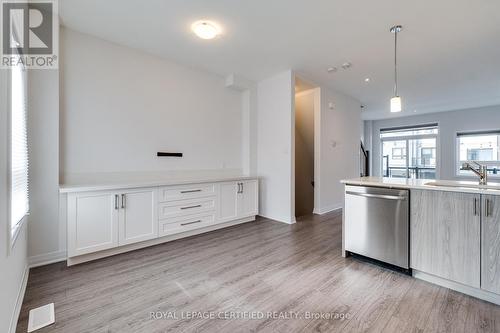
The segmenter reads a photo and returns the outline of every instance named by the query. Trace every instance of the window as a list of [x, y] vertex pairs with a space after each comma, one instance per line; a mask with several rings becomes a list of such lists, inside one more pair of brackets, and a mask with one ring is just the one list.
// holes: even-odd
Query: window
[[397, 159], [401, 160], [402, 159], [406, 159], [406, 149], [400, 148], [392, 148], [392, 157], [393, 159]]
[[488, 174], [492, 176], [500, 176], [500, 130], [495, 131], [473, 132], [457, 133], [457, 174], [465, 176], [473, 176], [473, 173], [469, 170], [461, 170], [462, 163], [469, 161], [474, 161], [486, 165], [488, 170]]
[[436, 156], [437, 142], [439, 131], [437, 124], [432, 124], [418, 126], [382, 129], [380, 133], [380, 137], [382, 142], [382, 168], [384, 177], [403, 178], [415, 178], [436, 179], [436, 174], [437, 160]]
[[435, 160], [436, 156], [436, 149], [434, 148], [421, 148], [421, 162], [423, 166], [430, 166], [433, 164], [433, 160]]
[[10, 183], [10, 216], [11, 240], [15, 239], [22, 223], [28, 213], [29, 206], [28, 193], [28, 157], [27, 134], [27, 107], [26, 102], [27, 96], [27, 75], [25, 70], [21, 64], [11, 69], [10, 82]]

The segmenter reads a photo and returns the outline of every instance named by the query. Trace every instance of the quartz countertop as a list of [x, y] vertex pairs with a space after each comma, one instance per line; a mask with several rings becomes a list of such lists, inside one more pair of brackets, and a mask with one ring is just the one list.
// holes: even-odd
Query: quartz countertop
[[500, 183], [494, 183], [492, 182], [487, 185], [479, 186], [478, 182], [464, 181], [441, 180], [425, 179], [388, 178], [384, 177], [373, 177], [364, 177], [342, 180], [341, 183], [348, 185], [368, 186], [389, 188], [412, 189], [434, 190], [466, 193], [500, 195]]
[[245, 175], [237, 170], [192, 170], [188, 171], [156, 172], [132, 172], [110, 173], [93, 173], [64, 175], [61, 183], [59, 187], [60, 193], [107, 190], [130, 188], [149, 187], [178, 185], [198, 183], [205, 183], [230, 181], [256, 179], [259, 177]]

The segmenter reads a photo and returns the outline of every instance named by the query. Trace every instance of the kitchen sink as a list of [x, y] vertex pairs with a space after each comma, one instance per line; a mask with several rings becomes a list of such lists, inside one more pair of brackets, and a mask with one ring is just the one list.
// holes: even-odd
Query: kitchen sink
[[428, 182], [424, 184], [427, 186], [445, 187], [462, 188], [476, 189], [491, 190], [499, 190], [500, 192], [500, 184], [498, 183], [493, 183], [485, 185], [480, 185], [476, 183], [472, 182], [460, 181], [431, 181], [433, 182]]

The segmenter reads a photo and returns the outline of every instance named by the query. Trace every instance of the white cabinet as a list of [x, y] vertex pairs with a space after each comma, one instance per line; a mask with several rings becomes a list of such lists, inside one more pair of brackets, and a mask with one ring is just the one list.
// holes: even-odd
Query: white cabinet
[[146, 188], [146, 189], [129, 190], [120, 194], [120, 206], [119, 229], [119, 245], [124, 245], [157, 238], [158, 234], [158, 213], [157, 204], [158, 200], [157, 189]]
[[219, 188], [220, 194], [220, 203], [219, 216], [220, 222], [222, 222], [250, 216], [254, 216], [258, 214], [258, 180], [249, 180], [247, 181], [231, 182], [221, 183]]
[[216, 218], [214, 212], [207, 212], [199, 214], [182, 216], [161, 220], [159, 224], [159, 237], [177, 234], [205, 227], [208, 227], [215, 224]]
[[258, 180], [249, 180], [240, 182], [240, 190], [238, 196], [238, 217], [243, 218], [241, 217], [253, 216], [258, 214]]
[[70, 194], [68, 197], [68, 254], [70, 257], [94, 252], [112, 248], [118, 246], [118, 230], [119, 208], [118, 197], [115, 193], [103, 192], [82, 192], [84, 193]]
[[177, 186], [168, 186], [160, 188], [160, 196], [159, 200], [162, 202], [167, 202], [167, 201], [188, 199], [195, 198], [211, 196], [216, 196], [216, 185], [213, 183], [209, 183], [207, 184], [192, 184]]
[[258, 179], [244, 179], [226, 182], [199, 183], [137, 188], [117, 188], [113, 190], [69, 192], [67, 197], [68, 245], [68, 264], [70, 265], [127, 251], [198, 233], [209, 231], [224, 227], [223, 223], [228, 222], [241, 223], [253, 220], [258, 213]]
[[69, 257], [86, 254], [155, 238], [158, 236], [158, 209], [157, 188], [146, 188], [141, 189], [107, 192], [85, 192], [68, 194], [68, 253]]
[[184, 200], [179, 200], [161, 203], [159, 205], [159, 218], [162, 219], [185, 215], [190, 215], [202, 212], [211, 211], [215, 211], [216, 207], [216, 198], [214, 195], [213, 197], [199, 198]]
[[219, 212], [219, 221], [223, 222], [235, 219], [238, 217], [238, 199], [240, 184], [239, 182], [226, 182], [224, 183], [220, 183], [219, 188], [219, 199], [220, 197], [219, 204], [220, 205]]

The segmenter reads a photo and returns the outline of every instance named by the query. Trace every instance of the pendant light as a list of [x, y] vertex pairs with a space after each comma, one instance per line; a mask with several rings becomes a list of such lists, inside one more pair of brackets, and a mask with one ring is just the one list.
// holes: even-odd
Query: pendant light
[[401, 25], [398, 25], [391, 27], [390, 31], [394, 34], [395, 38], [394, 39], [395, 41], [394, 46], [394, 96], [391, 98], [390, 103], [390, 111], [394, 113], [403, 111], [402, 110], [402, 102], [401, 98], [398, 94], [397, 68], [397, 37], [398, 33], [402, 31], [402, 27]]

